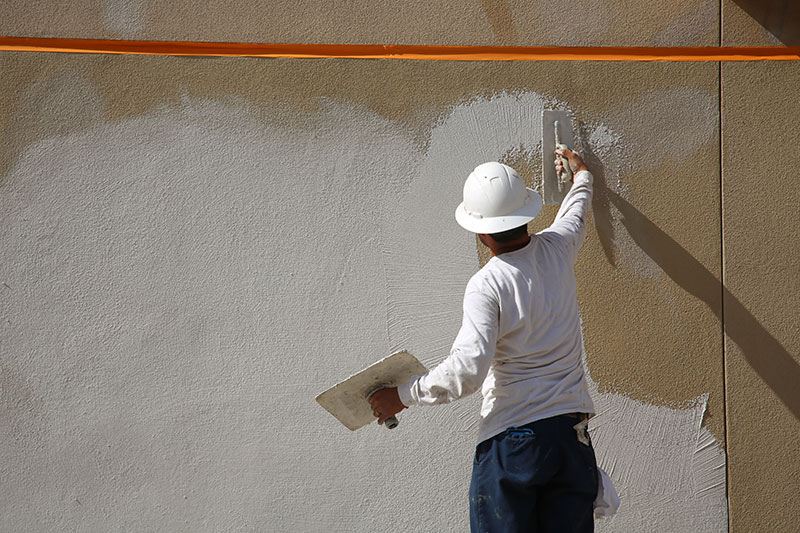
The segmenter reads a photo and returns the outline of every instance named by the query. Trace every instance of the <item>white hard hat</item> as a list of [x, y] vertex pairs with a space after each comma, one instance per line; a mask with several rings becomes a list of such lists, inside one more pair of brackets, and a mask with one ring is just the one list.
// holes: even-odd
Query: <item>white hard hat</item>
[[456, 209], [455, 216], [459, 225], [473, 233], [490, 234], [497, 233], [521, 226], [533, 219], [542, 210], [542, 199], [536, 191], [525, 187], [524, 182], [513, 168], [497, 162], [487, 162], [476, 167], [466, 180], [463, 191], [463, 201]]

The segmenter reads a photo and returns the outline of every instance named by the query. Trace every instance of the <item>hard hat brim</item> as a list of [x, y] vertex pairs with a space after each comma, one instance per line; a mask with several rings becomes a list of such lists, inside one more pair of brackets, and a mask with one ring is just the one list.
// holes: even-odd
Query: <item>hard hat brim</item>
[[532, 189], [526, 187], [527, 197], [525, 205], [520, 209], [508, 215], [497, 217], [477, 217], [469, 214], [465, 209], [463, 201], [456, 209], [455, 217], [458, 224], [470, 232], [482, 234], [491, 234], [509, 230], [523, 225], [534, 219], [540, 212], [542, 208], [542, 200], [539, 194]]

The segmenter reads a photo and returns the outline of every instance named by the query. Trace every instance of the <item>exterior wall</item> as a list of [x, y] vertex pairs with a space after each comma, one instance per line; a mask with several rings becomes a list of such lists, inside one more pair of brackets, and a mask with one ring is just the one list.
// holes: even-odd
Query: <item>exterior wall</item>
[[200, 3], [183, 0], [152, 2], [144, 0], [78, 1], [66, 3], [46, 2], [8, 3], [1, 8], [0, 35], [143, 39], [148, 40], [192, 40], [246, 42], [350, 43], [383, 44], [430, 44], [611, 45], [673, 46], [714, 45], [718, 39], [719, 4], [717, 0], [676, 0], [669, 2], [627, 0], [527, 2], [523, 0], [465, 0], [382, 2], [339, 1], [334, 4], [321, 0], [254, 2], [211, 0]]
[[[791, 185], [797, 165], [797, 137], [794, 133], [800, 108], [792, 92], [800, 80], [800, 67], [794, 62], [784, 65], [750, 63], [722, 65], [723, 166], [724, 292], [727, 435], [728, 439], [730, 520], [731, 531], [795, 531], [800, 520], [800, 510], [793, 502], [800, 489], [800, 464], [796, 452], [796, 438], [800, 429], [800, 358], [800, 338], [788, 317], [796, 314], [798, 261], [797, 215], [791, 206], [796, 194]], [[797, 3], [781, 0], [756, 2], [745, 0], [723, 2], [723, 44], [735, 46], [798, 45], [799, 13]], [[774, 165], [760, 165], [760, 156], [777, 148], [779, 154]]]
[[[409, 349], [430, 366], [445, 357], [458, 326], [463, 285], [485, 258], [483, 249], [451, 219], [465, 175], [487, 159], [509, 162], [536, 188], [541, 174], [541, 110], [555, 105], [573, 112], [577, 139], [595, 173], [597, 189], [588, 238], [577, 266], [587, 365], [598, 413], [591, 427], [600, 462], [614, 478], [624, 502], [619, 516], [596, 523], [599, 531], [725, 531], [728, 490], [733, 531], [790, 530], [797, 469], [790, 445], [798, 417], [794, 388], [796, 340], [787, 318], [795, 290], [780, 273], [798, 270], [792, 245], [775, 254], [763, 231], [796, 243], [788, 226], [759, 217], [787, 188], [765, 188], [749, 209], [765, 148], [791, 142], [764, 123], [755, 142], [751, 108], [788, 122], [799, 113], [785, 89], [796, 84], [796, 66], [634, 63], [527, 63], [159, 58], [2, 53], [0, 57], [0, 245], [9, 258], [0, 264], [0, 418], [9, 429], [0, 440], [0, 530], [353, 531], [466, 530], [466, 499], [477, 407], [476, 397], [446, 407], [405, 411], [398, 431], [369, 427], [351, 435], [312, 401], [317, 393], [396, 349]], [[686, 1], [655, 5], [493, 2], [330, 9], [329, 4], [273, 5], [268, 17], [256, 4], [114, 2], [0, 6], [0, 35], [251, 41], [467, 44], [715, 45], [723, 37], [732, 41], [762, 31], [731, 2]], [[556, 23], [569, 11], [593, 23], [567, 33]], [[547, 226], [556, 210], [547, 206], [531, 229]], [[762, 364], [755, 343], [770, 346], [771, 362]], [[768, 481], [789, 475], [776, 489]]]
[[[800, 163], [794, 131], [800, 111], [800, 104], [787, 88], [800, 84], [800, 65], [725, 65], [723, 70], [724, 180], [725, 285], [726, 366], [731, 523], [733, 531], [796, 531], [800, 512], [793, 503], [800, 490], [800, 465], [796, 443], [800, 428], [800, 334], [793, 318], [798, 313], [800, 217], [793, 205], [796, 194], [796, 169]], [[761, 165], [762, 154], [776, 154], [775, 164]]]
[[800, 46], [800, 5], [792, 0], [722, 0], [722, 30], [721, 40], [724, 46]]

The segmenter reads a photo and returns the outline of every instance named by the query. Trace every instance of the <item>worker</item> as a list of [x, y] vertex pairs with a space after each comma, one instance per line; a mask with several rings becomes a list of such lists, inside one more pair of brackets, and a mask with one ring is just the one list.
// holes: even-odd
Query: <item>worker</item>
[[593, 502], [598, 494], [598, 472], [594, 452], [586, 427], [595, 410], [585, 380], [582, 358], [582, 338], [573, 266], [586, 234], [586, 220], [591, 203], [593, 178], [579, 154], [567, 149], [557, 149], [555, 167], [560, 177], [565, 172], [563, 156], [573, 173], [573, 182], [550, 228], [530, 236], [526, 226], [541, 210], [542, 200], [535, 191], [526, 187], [516, 170], [496, 162], [480, 164], [464, 182], [463, 201], [456, 210], [456, 221], [490, 249], [492, 257], [467, 283], [463, 304], [463, 322], [449, 356], [432, 370], [398, 387], [381, 389], [371, 396], [370, 404], [379, 424], [411, 405], [445, 404], [482, 389], [483, 401], [469, 494], [471, 532], [585, 532], [594, 530]]

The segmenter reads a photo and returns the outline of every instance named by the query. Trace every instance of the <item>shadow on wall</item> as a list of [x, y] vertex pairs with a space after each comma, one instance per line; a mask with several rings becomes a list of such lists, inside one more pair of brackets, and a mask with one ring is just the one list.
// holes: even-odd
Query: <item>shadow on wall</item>
[[708, 270], [685, 249], [622, 197], [606, 187], [603, 167], [596, 155], [584, 143], [584, 153], [587, 164], [592, 170], [595, 178], [595, 194], [593, 205], [595, 223], [603, 249], [610, 263], [615, 266], [613, 243], [613, 230], [610, 207], [614, 206], [622, 216], [621, 222], [636, 244], [679, 286], [705, 303], [722, 323], [724, 315], [725, 332], [741, 349], [747, 362], [788, 408], [795, 418], [800, 420], [800, 367], [790, 354], [756, 319], [734, 295]]
[[780, 41], [789, 46], [800, 46], [800, 3], [796, 0], [735, 0], [733, 1]]

